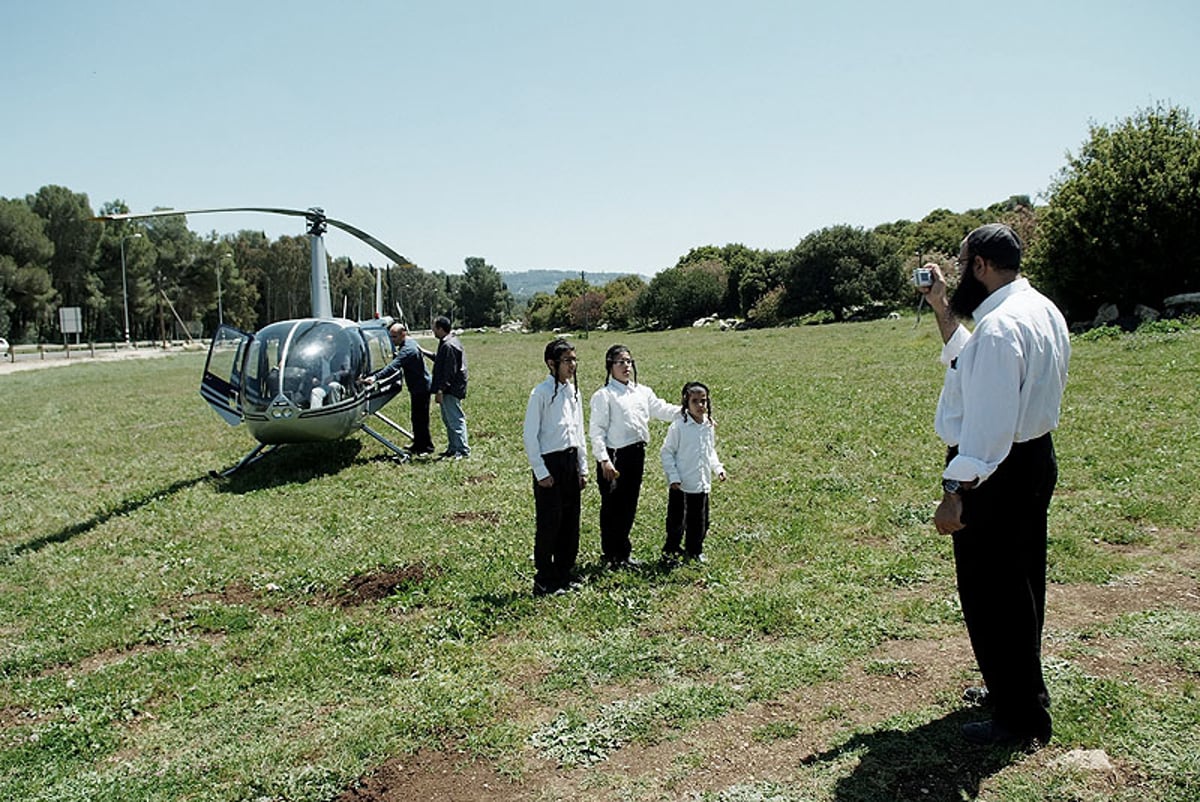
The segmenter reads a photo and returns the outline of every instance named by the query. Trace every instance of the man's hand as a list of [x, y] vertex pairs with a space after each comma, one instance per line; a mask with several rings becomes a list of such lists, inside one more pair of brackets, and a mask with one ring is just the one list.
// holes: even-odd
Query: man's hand
[[545, 488], [550, 488], [554, 486], [554, 479], [552, 475], [538, 481], [538, 486]]
[[438, 390], [435, 397], [435, 402], [439, 405], [443, 402], [443, 391]]
[[944, 342], [948, 342], [959, 325], [949, 306], [948, 290], [944, 275], [939, 265], [929, 262], [923, 267], [930, 270], [933, 278], [933, 284], [928, 287], [919, 287], [918, 291], [924, 295], [934, 313], [941, 334]]
[[606, 481], [610, 482], [619, 477], [619, 473], [611, 462], [607, 460], [600, 464], [600, 470]]
[[919, 292], [926, 296], [927, 301], [935, 313], [942, 314], [948, 307], [948, 290], [944, 275], [937, 263], [929, 262], [922, 267], [931, 271], [933, 282], [929, 287], [917, 287]]
[[944, 493], [942, 500], [935, 511], [934, 520], [935, 527], [939, 533], [948, 535], [963, 529], [964, 525], [961, 520], [962, 514], [962, 498], [958, 494]]

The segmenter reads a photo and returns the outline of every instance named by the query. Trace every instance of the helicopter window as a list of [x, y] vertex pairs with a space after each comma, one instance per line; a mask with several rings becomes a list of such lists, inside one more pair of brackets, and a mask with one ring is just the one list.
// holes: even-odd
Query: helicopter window
[[351, 331], [331, 322], [321, 321], [298, 328], [287, 349], [286, 362], [282, 372], [283, 392], [300, 408], [314, 408], [338, 402], [359, 392], [357, 382], [363, 360], [361, 343], [355, 344]]
[[291, 323], [271, 324], [262, 330], [251, 342], [245, 363], [245, 376], [243, 387], [246, 406], [262, 412], [280, 392], [281, 388], [279, 365], [284, 342], [292, 327]]
[[227, 328], [222, 328], [215, 339], [210, 350], [205, 373], [227, 382], [235, 387], [240, 384], [240, 358], [242, 354], [242, 347], [247, 338], [246, 336]]
[[389, 364], [393, 357], [393, 347], [390, 337], [385, 329], [361, 329], [366, 340], [370, 370], [377, 370]]

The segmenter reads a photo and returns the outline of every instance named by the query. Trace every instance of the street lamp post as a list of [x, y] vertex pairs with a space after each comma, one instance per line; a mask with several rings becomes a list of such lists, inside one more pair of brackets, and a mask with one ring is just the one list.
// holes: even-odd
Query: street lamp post
[[122, 236], [120, 240], [121, 264], [124, 319], [124, 337], [126, 345], [130, 345], [130, 329], [128, 303], [126, 275], [126, 268], [124, 243], [126, 239], [137, 238], [142, 238], [142, 233], [134, 233], [134, 234]]

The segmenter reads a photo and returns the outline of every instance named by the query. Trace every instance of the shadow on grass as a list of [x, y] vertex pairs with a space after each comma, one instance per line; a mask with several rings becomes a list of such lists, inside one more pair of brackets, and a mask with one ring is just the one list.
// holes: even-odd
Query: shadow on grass
[[79, 535], [89, 532], [114, 518], [130, 514], [151, 502], [161, 499], [206, 481], [208, 476], [201, 476], [188, 479], [180, 480], [162, 489], [150, 491], [139, 496], [127, 499], [116, 507], [97, 514], [85, 521], [71, 525], [54, 533], [47, 534], [16, 546], [9, 551], [0, 555], [0, 565], [6, 565], [11, 563], [23, 554], [34, 552], [51, 545], [63, 543]]
[[977, 798], [983, 781], [1019, 758], [1024, 752], [1011, 748], [985, 748], [968, 745], [960, 736], [960, 725], [979, 719], [978, 711], [960, 710], [909, 730], [891, 729], [856, 735], [840, 746], [805, 758], [801, 764], [810, 765], [839, 759], [849, 754], [861, 753], [857, 765], [850, 774], [838, 781], [833, 798], [839, 802], [876, 802], [880, 800], [926, 800], [930, 802], [955, 802]]
[[[302, 484], [315, 479], [336, 474], [358, 461], [363, 446], [362, 442], [354, 438], [344, 438], [335, 441], [284, 445], [266, 454], [256, 461], [242, 468], [223, 480], [219, 480], [219, 492], [241, 494], [291, 484]], [[395, 461], [394, 457], [389, 454], [378, 456], [376, 461]]]

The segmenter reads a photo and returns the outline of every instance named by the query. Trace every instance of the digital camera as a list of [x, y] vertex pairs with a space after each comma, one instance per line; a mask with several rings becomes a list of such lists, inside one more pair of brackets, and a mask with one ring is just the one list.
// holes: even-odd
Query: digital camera
[[914, 287], [923, 288], [932, 286], [934, 282], [933, 272], [931, 268], [919, 267], [913, 270], [911, 281]]

